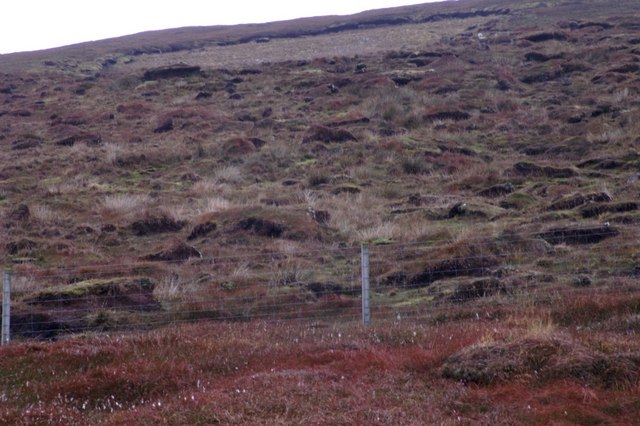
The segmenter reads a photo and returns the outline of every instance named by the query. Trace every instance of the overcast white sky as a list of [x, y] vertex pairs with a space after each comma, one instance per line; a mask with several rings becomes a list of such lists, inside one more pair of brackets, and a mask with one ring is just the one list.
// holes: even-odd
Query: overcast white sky
[[218, 1], [184, 0], [105, 0], [101, 1], [81, 0], [2, 0], [0, 32], [0, 53], [37, 50], [153, 30], [190, 26], [224, 25], [244, 23], [266, 22], [311, 16], [352, 14], [365, 10], [430, 2], [435, 0], [236, 0]]

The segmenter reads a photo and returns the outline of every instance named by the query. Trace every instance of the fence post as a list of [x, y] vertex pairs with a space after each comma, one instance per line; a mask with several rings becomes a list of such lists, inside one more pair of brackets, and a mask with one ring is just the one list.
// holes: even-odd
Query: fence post
[[366, 244], [362, 244], [361, 249], [361, 262], [362, 294], [362, 321], [364, 326], [368, 326], [370, 322], [370, 291], [369, 268], [369, 249]]
[[10, 340], [10, 312], [11, 274], [11, 270], [5, 270], [3, 274], [3, 285], [2, 308], [2, 321], [1, 344], [3, 346], [8, 344]]

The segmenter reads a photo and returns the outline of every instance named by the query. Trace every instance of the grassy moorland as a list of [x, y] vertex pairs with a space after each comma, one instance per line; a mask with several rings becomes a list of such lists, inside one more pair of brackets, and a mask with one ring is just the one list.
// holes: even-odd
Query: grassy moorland
[[[635, 1], [566, 1], [522, 2], [471, 0], [261, 25], [169, 30], [44, 51], [0, 56], [0, 209], [3, 265], [13, 267], [15, 344], [0, 350], [0, 421], [10, 424], [218, 424], [429, 424], [433, 423], [560, 424], [632, 424], [640, 415], [639, 264], [640, 18]], [[339, 315], [358, 317], [358, 246], [365, 241], [371, 245], [375, 327], [363, 331], [355, 321], [331, 321]], [[117, 330], [184, 321], [180, 327], [119, 336]], [[282, 319], [314, 316], [317, 321], [261, 322], [255, 318]], [[198, 318], [244, 320], [190, 324]], [[54, 344], [29, 340], [35, 338], [59, 339]]]

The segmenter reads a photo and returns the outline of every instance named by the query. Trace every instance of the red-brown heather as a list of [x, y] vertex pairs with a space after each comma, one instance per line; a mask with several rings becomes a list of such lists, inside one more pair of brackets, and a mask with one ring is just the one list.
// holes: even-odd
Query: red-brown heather
[[[640, 152], [640, 16], [637, 1], [549, 1], [463, 0], [369, 12], [349, 17], [324, 17], [261, 25], [168, 30], [38, 52], [0, 56], [0, 226], [2, 266], [12, 268], [12, 343], [0, 349], [0, 424], [409, 424], [637, 424], [640, 413], [640, 244]], [[370, 244], [372, 325], [360, 326], [360, 243]]]

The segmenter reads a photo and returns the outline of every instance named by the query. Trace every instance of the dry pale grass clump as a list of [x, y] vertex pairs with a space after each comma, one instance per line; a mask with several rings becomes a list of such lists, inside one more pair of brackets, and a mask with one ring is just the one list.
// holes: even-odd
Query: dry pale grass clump
[[228, 166], [218, 169], [214, 172], [213, 181], [219, 184], [238, 184], [243, 182], [245, 176], [243, 170], [238, 166]]
[[398, 241], [446, 241], [451, 239], [451, 236], [446, 227], [435, 225], [431, 222], [423, 219], [417, 219], [398, 224], [395, 230], [394, 239]]
[[35, 276], [26, 274], [18, 274], [20, 273], [12, 275], [11, 286], [12, 297], [19, 297], [23, 295], [31, 294], [38, 290], [42, 288], [42, 284]]
[[386, 84], [379, 87], [370, 89], [376, 91], [375, 96], [365, 96], [365, 100], [361, 107], [366, 116], [380, 118], [384, 120], [409, 129], [419, 127], [421, 121], [420, 114], [423, 107], [434, 101], [423, 93], [415, 90], [409, 87], [396, 87], [393, 85]]
[[204, 199], [203, 206], [201, 209], [201, 214], [207, 213], [211, 213], [218, 212], [230, 209], [233, 206], [231, 202], [224, 198], [212, 196], [213, 197], [208, 197]]
[[149, 206], [151, 199], [147, 194], [118, 194], [116, 195], [110, 195], [106, 196], [102, 203], [102, 207], [106, 210], [122, 214], [133, 213]]
[[386, 221], [382, 223], [371, 227], [359, 230], [355, 233], [360, 241], [383, 240], [393, 240], [397, 232], [398, 226], [392, 222]]
[[206, 178], [196, 181], [191, 188], [191, 194], [195, 196], [202, 197], [207, 195], [218, 194], [223, 194], [231, 190], [229, 185], [222, 183], [218, 182], [216, 178]]
[[[207, 189], [212, 188], [212, 185], [205, 183], [201, 186], [198, 185], [198, 181], [192, 190], [194, 194], [198, 199], [194, 205], [190, 209], [183, 208], [190, 211], [192, 216], [197, 216], [209, 213], [215, 213], [222, 212], [236, 208], [256, 206], [259, 204], [256, 197], [249, 199], [233, 201], [223, 195], [214, 195], [217, 194], [225, 194], [225, 191], [208, 191]], [[220, 188], [220, 186], [214, 183], [215, 188]], [[203, 188], [201, 192], [199, 188]]]
[[628, 87], [624, 87], [626, 88], [619, 89], [614, 91], [611, 96], [611, 100], [614, 105], [618, 106], [622, 105], [628, 100], [633, 99], [633, 97], [630, 97], [630, 92]]
[[233, 280], [244, 280], [251, 279], [254, 275], [250, 263], [246, 261], [240, 262], [234, 267], [229, 276]]
[[166, 204], [158, 206], [151, 197], [145, 194], [120, 194], [105, 197], [102, 204], [102, 214], [106, 217], [110, 217], [117, 216], [128, 219], [137, 218], [145, 218], [144, 220], [153, 217], [157, 218], [161, 217], [171, 222], [185, 222], [198, 214], [191, 205], [186, 204]]
[[[331, 216], [330, 222], [330, 226], [336, 228], [344, 236], [353, 242], [360, 241], [361, 236], [359, 232], [363, 231], [368, 234], [374, 234], [376, 231], [364, 231], [377, 226], [384, 221], [384, 212], [378, 199], [374, 195], [367, 193], [360, 193], [351, 195], [344, 194], [338, 195], [329, 195], [317, 200], [318, 208], [329, 212]], [[379, 231], [385, 231], [384, 226]]]
[[112, 143], [104, 143], [104, 150], [105, 154], [104, 157], [104, 161], [108, 164], [113, 165], [117, 165], [118, 159], [122, 156], [125, 151], [124, 147], [118, 144]]
[[55, 210], [48, 206], [41, 204], [36, 204], [29, 207], [31, 218], [42, 223], [49, 224], [66, 225], [68, 220], [70, 216], [66, 213], [58, 209]]
[[286, 256], [294, 256], [301, 253], [308, 251], [308, 247], [306, 247], [303, 243], [291, 240], [277, 239], [271, 245], [275, 251], [282, 254]]
[[82, 176], [80, 177], [74, 177], [70, 179], [62, 179], [61, 181], [47, 184], [45, 186], [46, 192], [51, 195], [58, 195], [71, 194], [76, 193], [96, 183], [96, 180]]
[[271, 166], [282, 168], [288, 167], [294, 160], [300, 149], [299, 145], [283, 139], [277, 139], [274, 141], [270, 141], [258, 151], [249, 154], [243, 159], [247, 169], [260, 170], [262, 169], [269, 170]]
[[95, 155], [95, 149], [83, 143], [76, 143], [68, 149], [69, 157], [75, 160], [85, 161]]
[[166, 204], [158, 207], [158, 213], [162, 216], [168, 217], [177, 222], [188, 221], [199, 214], [199, 210], [197, 208], [194, 204]]
[[403, 242], [426, 241], [452, 241], [452, 236], [445, 226], [434, 225], [433, 222], [416, 216], [410, 218], [401, 219], [393, 221], [385, 221], [377, 225], [358, 230], [357, 235], [359, 241], [392, 241]]
[[503, 336], [506, 341], [513, 341], [524, 338], [543, 339], [549, 338], [560, 335], [561, 329], [559, 326], [548, 313], [542, 312], [534, 307], [525, 308], [517, 314], [513, 314], [508, 317], [505, 322], [509, 325], [508, 332]]
[[171, 306], [170, 303], [182, 300], [194, 292], [195, 286], [181, 278], [179, 274], [175, 273], [166, 273], [156, 284], [153, 293], [156, 300], [162, 304], [167, 304], [167, 308], [171, 309], [175, 309], [175, 306]]
[[617, 128], [619, 129], [610, 129], [604, 130], [599, 133], [595, 133], [589, 132], [586, 138], [589, 143], [596, 144], [609, 144], [616, 145], [624, 142], [628, 135], [627, 131]]

